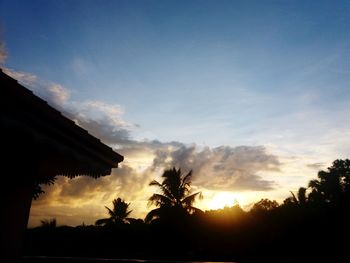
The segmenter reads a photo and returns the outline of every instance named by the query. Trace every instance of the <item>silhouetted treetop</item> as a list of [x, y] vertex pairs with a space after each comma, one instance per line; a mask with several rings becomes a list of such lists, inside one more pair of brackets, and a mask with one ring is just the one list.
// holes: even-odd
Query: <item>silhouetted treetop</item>
[[190, 194], [191, 187], [191, 183], [192, 171], [191, 171], [185, 175], [181, 173], [181, 169], [177, 170], [174, 166], [174, 168], [167, 170], [166, 169], [162, 175], [163, 179], [161, 183], [155, 180], [151, 181], [149, 185], [152, 186], [157, 186], [161, 190], [161, 194], [155, 193], [149, 198], [149, 204], [152, 205], [153, 204], [159, 208], [154, 209], [148, 213], [145, 219], [146, 222], [149, 222], [156, 218], [168, 215], [176, 211], [178, 211], [174, 213], [192, 213], [199, 209], [192, 206], [196, 198], [201, 198], [202, 196], [201, 192]]
[[291, 190], [291, 194], [292, 196], [284, 200], [284, 205], [297, 206], [301, 206], [299, 207], [305, 206], [308, 200], [308, 198], [306, 194], [307, 189], [303, 187], [300, 187], [298, 190], [297, 195], [295, 195]]
[[45, 219], [41, 220], [41, 227], [44, 228], [56, 228], [57, 226], [57, 220], [54, 218], [50, 219]]
[[126, 223], [130, 220], [128, 217], [132, 210], [129, 210], [130, 203], [126, 203], [125, 201], [120, 198], [119, 198], [112, 200], [113, 208], [111, 209], [106, 206], [104, 207], [108, 210], [108, 214], [111, 216], [109, 218], [105, 218], [97, 220], [95, 224], [98, 225], [108, 225], [120, 223]]
[[193, 207], [193, 203], [200, 193], [191, 193], [191, 172], [183, 175], [180, 169], [164, 170], [161, 182], [153, 181], [149, 185], [157, 187], [160, 191], [152, 195], [149, 200], [150, 204], [154, 204], [158, 207], [151, 211], [145, 219], [152, 224], [146, 223], [140, 219], [129, 219], [129, 204], [120, 198], [113, 200], [113, 208], [106, 207], [110, 217], [98, 220], [96, 224], [111, 226], [103, 228], [98, 226], [58, 227], [50, 229], [57, 223], [45, 220], [42, 227], [29, 230], [26, 255], [69, 256], [99, 258], [156, 258], [159, 262], [180, 260], [184, 262], [206, 261], [263, 262], [337, 262], [348, 261], [348, 243], [345, 239], [350, 236], [348, 225], [350, 220], [349, 207], [349, 184], [350, 164], [349, 160], [337, 160], [325, 171], [319, 171], [317, 179], [311, 181], [309, 188], [301, 187], [295, 191], [280, 206], [275, 200], [263, 199], [254, 204], [250, 212], [246, 212], [238, 205], [203, 212]]
[[278, 207], [279, 206], [278, 202], [274, 200], [272, 201], [268, 199], [261, 199], [259, 202], [255, 203], [251, 209], [251, 212], [256, 213], [270, 211]]
[[311, 192], [309, 196], [310, 201], [315, 202], [320, 202], [337, 204], [340, 202], [345, 202], [349, 203], [350, 199], [350, 160], [348, 159], [343, 160], [339, 159], [333, 162], [332, 166], [327, 168], [327, 171], [318, 171], [318, 179], [312, 180], [309, 183], [309, 187], [311, 188]]
[[35, 201], [41, 194], [45, 193], [43, 189], [42, 190], [42, 185], [53, 185], [56, 179], [55, 177], [42, 177], [44, 178], [39, 178], [35, 179], [34, 183], [33, 198]]

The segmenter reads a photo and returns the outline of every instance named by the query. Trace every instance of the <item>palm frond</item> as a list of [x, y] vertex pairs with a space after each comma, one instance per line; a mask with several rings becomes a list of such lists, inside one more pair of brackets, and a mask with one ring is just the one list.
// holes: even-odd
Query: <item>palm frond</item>
[[112, 210], [106, 206], [104, 207], [108, 210], [108, 214], [112, 217], [114, 217], [114, 215], [115, 215], [113, 210]]
[[298, 191], [298, 200], [299, 204], [305, 204], [306, 202], [307, 197], [306, 196], [306, 188], [302, 187], [300, 187]]
[[317, 180], [315, 179], [310, 181], [308, 186], [312, 188], [318, 188], [320, 186], [320, 182]]
[[200, 209], [192, 206], [188, 207], [187, 206], [187, 210], [190, 214], [197, 213], [202, 213], [204, 212]]
[[155, 186], [162, 187], [162, 184], [155, 180], [152, 180], [149, 184], [149, 186]]
[[168, 188], [167, 185], [162, 184], [155, 180], [154, 180], [149, 183], [150, 186], [158, 186], [161, 190], [164, 195], [170, 199], [174, 198], [173, 194], [171, 192]]
[[190, 186], [191, 182], [190, 183], [190, 179], [192, 176], [192, 170], [190, 170], [190, 172], [186, 175], [183, 177], [181, 186], [183, 187], [187, 185]]
[[173, 169], [168, 170], [164, 171], [163, 175], [162, 176], [164, 179], [162, 183], [163, 187], [169, 191], [174, 199], [179, 200], [180, 198], [179, 191], [181, 184], [181, 169], [176, 170], [175, 166]]
[[292, 195], [292, 197], [291, 197], [293, 201], [293, 203], [296, 203], [294, 204], [298, 203], [298, 201], [295, 195], [291, 190], [290, 192]]
[[182, 204], [186, 206], [184, 207], [188, 207], [192, 205], [197, 197], [202, 198], [202, 194], [201, 192], [197, 192], [197, 193], [192, 194], [188, 196], [181, 201]]
[[192, 175], [192, 169], [190, 172], [181, 179], [181, 184], [179, 188], [179, 198], [181, 199], [185, 197], [190, 191], [191, 184], [190, 179]]
[[162, 208], [158, 208], [151, 210], [146, 216], [144, 221], [147, 223], [149, 223], [154, 219], [160, 217], [161, 211]]
[[165, 170], [162, 175], [163, 179], [161, 183], [155, 180], [151, 181], [149, 185], [152, 186], [156, 186], [160, 188], [163, 194], [154, 193], [149, 199], [149, 205], [154, 204], [160, 208], [151, 211], [145, 218], [145, 222], [150, 222], [153, 218], [158, 217], [163, 218], [161, 217], [168, 218], [174, 216], [191, 213], [200, 210], [192, 206], [196, 198], [202, 198], [201, 192], [190, 194], [191, 183], [190, 179], [192, 175], [192, 170], [185, 175], [182, 175], [181, 168], [177, 170], [174, 166], [172, 169]]
[[133, 210], [129, 210], [131, 211], [127, 211], [125, 214], [124, 218], [127, 219], [127, 218], [131, 213]]
[[149, 205], [151, 205], [153, 204], [157, 206], [161, 206], [165, 205], [170, 206], [173, 202], [173, 200], [166, 196], [159, 194], [153, 194], [149, 199]]

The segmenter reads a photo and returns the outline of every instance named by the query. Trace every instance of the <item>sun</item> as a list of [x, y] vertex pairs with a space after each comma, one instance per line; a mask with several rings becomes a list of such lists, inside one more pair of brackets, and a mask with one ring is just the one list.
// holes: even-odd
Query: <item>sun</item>
[[241, 196], [235, 193], [229, 192], [215, 192], [217, 193], [213, 193], [213, 195], [211, 199], [207, 200], [207, 209], [212, 210], [224, 208], [226, 206], [230, 207], [236, 205], [236, 204], [240, 204], [242, 200]]

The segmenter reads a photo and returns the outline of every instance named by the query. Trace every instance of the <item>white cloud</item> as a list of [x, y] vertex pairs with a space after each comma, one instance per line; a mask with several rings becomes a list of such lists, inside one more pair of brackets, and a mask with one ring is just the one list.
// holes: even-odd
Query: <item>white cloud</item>
[[37, 83], [38, 79], [36, 75], [29, 73], [25, 72], [17, 71], [7, 68], [3, 68], [4, 73], [10, 76], [15, 79], [20, 83], [27, 87], [30, 87]]
[[120, 105], [113, 105], [109, 104], [99, 101], [85, 101], [81, 103], [78, 103], [76, 107], [79, 109], [78, 118], [87, 119], [98, 119], [107, 118], [111, 125], [124, 128], [129, 128], [133, 126], [129, 123], [123, 120], [122, 117], [124, 111]]
[[51, 105], [56, 107], [60, 110], [64, 108], [65, 104], [69, 101], [70, 97], [70, 91], [66, 88], [59, 84], [43, 80], [33, 74], [25, 72], [16, 71], [8, 68], [4, 68], [3, 71], [10, 76], [15, 79], [21, 84], [34, 92], [34, 94], [42, 98], [47, 101]]
[[123, 120], [124, 111], [120, 105], [112, 105], [99, 101], [92, 101], [75, 102], [70, 100], [70, 90], [62, 85], [44, 80], [33, 74], [25, 72], [16, 71], [8, 68], [4, 68], [4, 72], [14, 78], [21, 84], [34, 92], [34, 94], [40, 97], [59, 110], [70, 118], [76, 121], [76, 123], [89, 131], [93, 135], [99, 138], [105, 143], [113, 145], [121, 143], [129, 138], [129, 134], [131, 129], [136, 126]]
[[70, 91], [59, 84], [52, 83], [48, 85], [47, 88], [49, 92], [50, 96], [52, 96], [51, 100], [53, 100], [54, 104], [57, 105], [63, 105], [69, 100], [70, 96]]

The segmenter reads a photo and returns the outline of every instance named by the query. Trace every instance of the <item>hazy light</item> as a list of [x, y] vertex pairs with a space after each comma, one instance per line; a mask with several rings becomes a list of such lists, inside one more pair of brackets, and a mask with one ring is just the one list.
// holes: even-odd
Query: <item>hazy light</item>
[[206, 208], [204, 209], [208, 210], [224, 208], [225, 206], [229, 207], [233, 206], [237, 204], [241, 204], [244, 202], [243, 197], [236, 193], [230, 192], [217, 192], [213, 194], [213, 196], [205, 201], [206, 205], [205, 204]]

